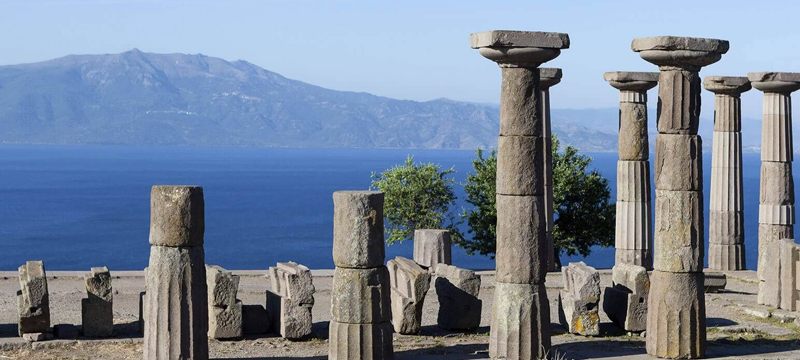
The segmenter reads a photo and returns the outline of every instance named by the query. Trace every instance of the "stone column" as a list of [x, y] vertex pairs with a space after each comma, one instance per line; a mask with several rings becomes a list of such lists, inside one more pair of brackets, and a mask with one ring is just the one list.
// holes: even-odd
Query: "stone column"
[[651, 196], [647, 107], [647, 91], [657, 85], [659, 73], [655, 72], [606, 72], [603, 78], [620, 91], [619, 130], [617, 174], [617, 188], [615, 242], [615, 264], [633, 264], [652, 269], [652, 213]]
[[793, 229], [794, 221], [794, 189], [792, 169], [793, 153], [791, 106], [791, 93], [800, 89], [800, 73], [762, 72], [764, 73], [749, 73], [748, 77], [753, 87], [763, 92], [761, 152], [758, 251], [759, 251], [757, 273], [759, 280], [758, 303], [774, 306], [779, 306], [763, 296], [771, 290], [764, 287], [774, 287], [766, 277], [770, 267], [776, 266], [777, 259], [768, 256], [768, 246], [782, 239], [794, 239]]
[[146, 293], [144, 307], [144, 360], [187, 359], [199, 360], [208, 358], [208, 302], [203, 243], [204, 239], [204, 201], [202, 188], [194, 186], [154, 186], [151, 191], [150, 235], [149, 240], [151, 246], [149, 263], [146, 273]]
[[655, 178], [656, 196], [655, 202], [654, 267], [651, 277], [651, 288], [648, 300], [647, 334], [646, 347], [649, 355], [667, 358], [698, 358], [704, 356], [706, 335], [703, 278], [703, 246], [704, 240], [702, 168], [702, 144], [697, 132], [699, 122], [701, 91], [700, 68], [718, 61], [728, 49], [729, 43], [723, 40], [662, 36], [634, 39], [631, 48], [645, 60], [659, 66], [659, 102], [656, 144]]
[[745, 262], [742, 172], [741, 119], [741, 93], [748, 91], [751, 87], [749, 80], [745, 77], [710, 76], [704, 79], [704, 87], [715, 94], [714, 129], [713, 138], [709, 214], [709, 269], [728, 271], [745, 269]]
[[557, 57], [562, 49], [570, 47], [568, 34], [556, 33], [513, 31], [488, 31], [471, 34], [471, 47], [479, 50], [481, 55], [499, 64], [502, 74], [499, 136], [497, 152], [497, 226], [496, 279], [490, 337], [490, 357], [494, 359], [530, 359], [544, 357], [550, 346], [549, 317], [549, 305], [544, 285], [544, 276], [547, 270], [545, 205], [544, 192], [544, 145], [539, 65]]
[[331, 318], [329, 330], [329, 360], [377, 360], [393, 358], [392, 326], [390, 322], [390, 286], [389, 273], [384, 263], [385, 252], [383, 217], [384, 194], [380, 192], [362, 191], [338, 191], [333, 193], [334, 213], [333, 246], [333, 258], [335, 267], [331, 292]]
[[544, 173], [545, 221], [547, 265], [547, 271], [559, 271], [556, 259], [553, 236], [552, 235], [554, 211], [553, 196], [553, 168], [552, 145], [552, 133], [550, 103], [550, 87], [560, 83], [562, 76], [562, 69], [558, 68], [540, 68], [540, 81], [542, 112], [542, 121], [543, 127], [542, 131], [543, 141]]

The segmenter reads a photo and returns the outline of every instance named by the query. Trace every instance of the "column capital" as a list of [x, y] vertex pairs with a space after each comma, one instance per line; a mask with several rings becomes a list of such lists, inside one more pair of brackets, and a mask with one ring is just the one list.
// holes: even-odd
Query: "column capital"
[[562, 69], [558, 68], [540, 68], [540, 89], [544, 91], [557, 84], [560, 83], [562, 76]]
[[631, 47], [634, 52], [638, 52], [643, 59], [660, 67], [674, 67], [698, 72], [701, 67], [717, 62], [729, 48], [729, 42], [725, 40], [702, 38], [667, 36], [636, 38], [631, 42]]
[[621, 91], [626, 91], [645, 92], [658, 84], [659, 72], [627, 72], [617, 71], [615, 72], [607, 72], [603, 74], [604, 80], [608, 81], [611, 86]]
[[746, 75], [754, 88], [766, 93], [777, 93], [788, 94], [797, 90], [800, 89], [800, 73], [786, 72], [751, 72]]
[[481, 55], [497, 63], [501, 66], [512, 67], [536, 67], [557, 57], [560, 53], [560, 49], [569, 48], [570, 42], [568, 34], [551, 32], [516, 31], [504, 30], [494, 30], [470, 34], [470, 44], [472, 48], [478, 49]]
[[709, 91], [719, 95], [728, 95], [737, 97], [742, 93], [747, 91], [752, 88], [750, 81], [747, 77], [721, 76], [708, 76], [704, 78], [703, 83], [704, 88]]

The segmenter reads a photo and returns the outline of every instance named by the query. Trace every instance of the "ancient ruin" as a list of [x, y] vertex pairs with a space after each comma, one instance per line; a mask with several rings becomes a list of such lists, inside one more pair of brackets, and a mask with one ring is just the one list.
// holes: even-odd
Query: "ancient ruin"
[[581, 262], [571, 264], [562, 268], [564, 287], [559, 293], [558, 301], [559, 311], [559, 321], [571, 333], [587, 336], [599, 336], [599, 304], [601, 291], [599, 273], [593, 268]]
[[113, 295], [111, 278], [111, 274], [107, 267], [94, 267], [84, 276], [87, 298], [81, 299], [82, 329], [83, 335], [87, 337], [108, 337], [112, 335], [113, 331]]
[[728, 271], [745, 269], [744, 224], [742, 174], [741, 104], [740, 94], [751, 89], [750, 81], [745, 77], [710, 76], [705, 78], [703, 84], [705, 89], [715, 94], [715, 102], [709, 213], [709, 238], [708, 261], [710, 269]]
[[240, 277], [231, 273], [220, 266], [212, 265], [206, 265], [206, 274], [208, 294], [208, 337], [215, 339], [231, 339], [240, 338], [243, 334], [243, 312], [242, 303], [237, 298]]
[[334, 211], [334, 223], [333, 256], [335, 268], [331, 293], [331, 315], [329, 339], [329, 359], [372, 360], [393, 358], [392, 337], [392, 326], [390, 322], [389, 274], [384, 262], [383, 193], [368, 191], [338, 191], [333, 193]]
[[620, 91], [619, 106], [619, 126], [617, 174], [617, 189], [615, 239], [615, 264], [632, 264], [642, 266], [648, 269], [652, 268], [652, 215], [649, 154], [647, 103], [647, 91], [658, 84], [658, 72], [606, 72], [603, 77], [612, 86]]
[[646, 269], [638, 265], [622, 263], [615, 265], [612, 269], [612, 286], [604, 288], [603, 297], [603, 310], [612, 322], [622, 329], [632, 332], [640, 332], [646, 330], [648, 296], [650, 288], [650, 280]]
[[481, 279], [474, 271], [460, 268], [450, 265], [438, 264], [435, 270], [434, 284], [438, 298], [439, 306], [437, 321], [439, 327], [449, 330], [475, 330], [480, 325], [482, 301], [478, 298], [480, 291]]
[[723, 40], [666, 36], [633, 39], [631, 47], [645, 60], [659, 66], [659, 111], [657, 125], [655, 177], [656, 198], [655, 202], [654, 269], [651, 275], [651, 287], [648, 302], [647, 337], [646, 346], [649, 355], [667, 358], [696, 358], [704, 356], [706, 335], [705, 316], [705, 301], [703, 289], [703, 247], [704, 241], [702, 169], [702, 143], [697, 131], [699, 125], [701, 81], [699, 75], [700, 68], [718, 61], [728, 49], [729, 43]]
[[438, 263], [451, 264], [451, 239], [449, 230], [441, 229], [417, 229], [414, 231], [413, 246], [413, 258], [416, 263], [428, 269], [434, 269]]
[[471, 47], [479, 50], [481, 55], [497, 63], [501, 67], [500, 129], [497, 152], [497, 220], [496, 281], [490, 337], [490, 356], [494, 359], [517, 358], [527, 359], [543, 357], [550, 348], [549, 307], [543, 281], [548, 262], [545, 205], [544, 142], [539, 65], [558, 57], [562, 48], [569, 48], [569, 35], [558, 33], [495, 30], [471, 34], [470, 39]]
[[431, 280], [430, 273], [412, 260], [402, 257], [396, 257], [395, 259], [389, 260], [387, 264], [390, 280], [390, 291], [392, 322], [395, 332], [402, 334], [416, 334], [420, 331], [422, 320], [422, 313], [425, 296], [429, 288]]
[[544, 183], [546, 239], [547, 271], [558, 271], [558, 265], [555, 259], [555, 252], [552, 232], [554, 224], [553, 183], [552, 131], [550, 105], [550, 88], [561, 82], [562, 74], [562, 69], [558, 68], [540, 68], [540, 81], [542, 117], [542, 125], [544, 169]]
[[312, 310], [314, 303], [314, 296], [315, 290], [310, 270], [305, 266], [292, 262], [280, 262], [269, 268], [269, 276], [271, 280], [271, 290], [267, 291], [266, 307], [272, 321], [272, 329], [287, 339], [301, 339], [310, 335], [312, 331]]
[[202, 188], [195, 186], [153, 186], [151, 194], [150, 232], [149, 241], [151, 246], [149, 263], [146, 273], [146, 294], [143, 307], [144, 329], [144, 359], [208, 359], [208, 298], [203, 244], [204, 240], [204, 201]]
[[28, 261], [23, 265], [18, 268], [20, 289], [17, 293], [18, 314], [19, 314], [18, 330], [19, 336], [25, 337], [29, 341], [47, 340], [51, 331], [50, 326], [50, 317], [49, 296], [45, 269], [42, 261]]

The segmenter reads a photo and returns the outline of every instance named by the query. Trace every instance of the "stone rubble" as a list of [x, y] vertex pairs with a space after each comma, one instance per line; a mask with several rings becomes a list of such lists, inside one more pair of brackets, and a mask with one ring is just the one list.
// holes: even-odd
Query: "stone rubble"
[[558, 303], [559, 311], [559, 322], [571, 333], [587, 336], [598, 336], [600, 319], [599, 315], [600, 287], [600, 279], [598, 271], [582, 262], [570, 264], [562, 268], [564, 288], [559, 291]]
[[240, 277], [235, 275], [219, 266], [213, 265], [206, 265], [206, 274], [208, 294], [208, 317], [209, 321], [208, 330], [208, 337], [215, 339], [234, 339], [241, 338], [243, 334], [243, 310], [242, 303], [237, 298]]
[[84, 337], [110, 337], [113, 333], [113, 296], [111, 274], [107, 267], [94, 267], [84, 277], [87, 298], [81, 299], [82, 329]]
[[312, 310], [314, 303], [314, 296], [315, 290], [310, 270], [305, 266], [292, 262], [279, 262], [276, 266], [268, 268], [271, 280], [271, 291], [267, 291], [267, 310], [270, 314], [273, 329], [283, 337], [290, 340], [301, 339], [310, 335], [312, 331]]
[[397, 257], [388, 261], [387, 265], [389, 273], [390, 283], [391, 315], [394, 331], [401, 334], [417, 334], [421, 330], [422, 314], [425, 296], [430, 286], [431, 274], [412, 260], [402, 257]]
[[632, 264], [621, 263], [616, 265], [612, 269], [612, 286], [604, 288], [603, 297], [603, 310], [614, 324], [626, 331], [635, 332], [641, 332], [646, 330], [648, 296], [650, 289], [650, 281], [647, 271], [644, 267]]

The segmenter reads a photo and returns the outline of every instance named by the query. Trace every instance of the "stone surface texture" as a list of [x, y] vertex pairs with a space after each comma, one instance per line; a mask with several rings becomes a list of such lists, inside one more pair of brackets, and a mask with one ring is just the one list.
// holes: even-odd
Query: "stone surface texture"
[[146, 295], [143, 300], [144, 336], [143, 344], [144, 359], [208, 359], [208, 296], [203, 244], [204, 224], [203, 192], [201, 187], [191, 186], [154, 186], [151, 192], [151, 215], [150, 256], [145, 278], [146, 286]]
[[208, 294], [208, 306], [209, 316], [208, 337], [215, 339], [231, 339], [240, 338], [243, 334], [243, 321], [242, 306], [241, 302], [237, 300], [237, 296], [239, 284], [239, 276], [235, 275], [221, 267], [216, 265], [206, 265], [206, 274]]
[[540, 68], [540, 81], [542, 112], [542, 125], [544, 172], [545, 221], [546, 242], [545, 253], [547, 257], [547, 262], [546, 267], [547, 271], [553, 271], [557, 270], [552, 230], [554, 225], [553, 190], [553, 170], [552, 147], [552, 130], [550, 104], [550, 88], [560, 82], [562, 77], [562, 70], [558, 68]]
[[20, 336], [30, 333], [50, 333], [50, 315], [49, 296], [45, 269], [42, 261], [28, 261], [18, 269], [20, 290], [17, 294], [18, 312], [19, 317], [18, 328], [18, 332]]
[[729, 43], [724, 40], [668, 36], [633, 39], [631, 48], [645, 60], [659, 67], [659, 104], [657, 126], [655, 172], [656, 199], [655, 203], [654, 270], [650, 276], [651, 286], [648, 301], [646, 349], [649, 355], [665, 358], [699, 358], [705, 356], [705, 307], [703, 287], [704, 230], [703, 207], [702, 140], [697, 134], [701, 109], [701, 81], [699, 72], [702, 67], [718, 61], [728, 51]]
[[420, 332], [423, 308], [425, 296], [430, 286], [431, 274], [412, 260], [402, 257], [396, 257], [395, 259], [389, 260], [387, 264], [390, 280], [391, 317], [395, 332], [402, 334], [416, 334]]
[[333, 193], [334, 214], [333, 259], [336, 267], [359, 268], [371, 268], [382, 266], [385, 256], [384, 252], [383, 211], [384, 196], [382, 192], [364, 191], [338, 191]]
[[91, 269], [89, 273], [84, 276], [84, 280], [87, 294], [87, 298], [81, 299], [82, 329], [83, 335], [87, 337], [108, 337], [112, 335], [113, 331], [113, 292], [111, 274], [107, 267], [96, 267]]
[[433, 269], [439, 263], [452, 264], [452, 247], [450, 231], [443, 229], [417, 229], [414, 231], [413, 248], [413, 258], [416, 263], [426, 268]]
[[644, 267], [632, 264], [621, 263], [615, 265], [612, 269], [612, 286], [605, 288], [603, 295], [603, 310], [615, 325], [626, 331], [639, 332], [646, 330], [648, 296], [650, 289], [650, 281], [647, 271]]
[[267, 308], [271, 314], [272, 326], [282, 337], [289, 339], [302, 339], [307, 337], [311, 334], [313, 321], [312, 316], [315, 289], [309, 268], [303, 265], [292, 262], [279, 263], [275, 266], [269, 268], [272, 290], [267, 292]]
[[559, 293], [558, 303], [559, 307], [559, 322], [571, 333], [587, 336], [595, 336], [599, 335], [600, 318], [599, 314], [600, 288], [600, 280], [599, 273], [593, 268], [582, 262], [572, 263], [562, 268], [564, 287]]
[[450, 265], [438, 264], [435, 270], [434, 284], [440, 305], [437, 318], [438, 327], [449, 330], [476, 330], [480, 324], [482, 302], [479, 298], [481, 279], [474, 271], [460, 268]]

